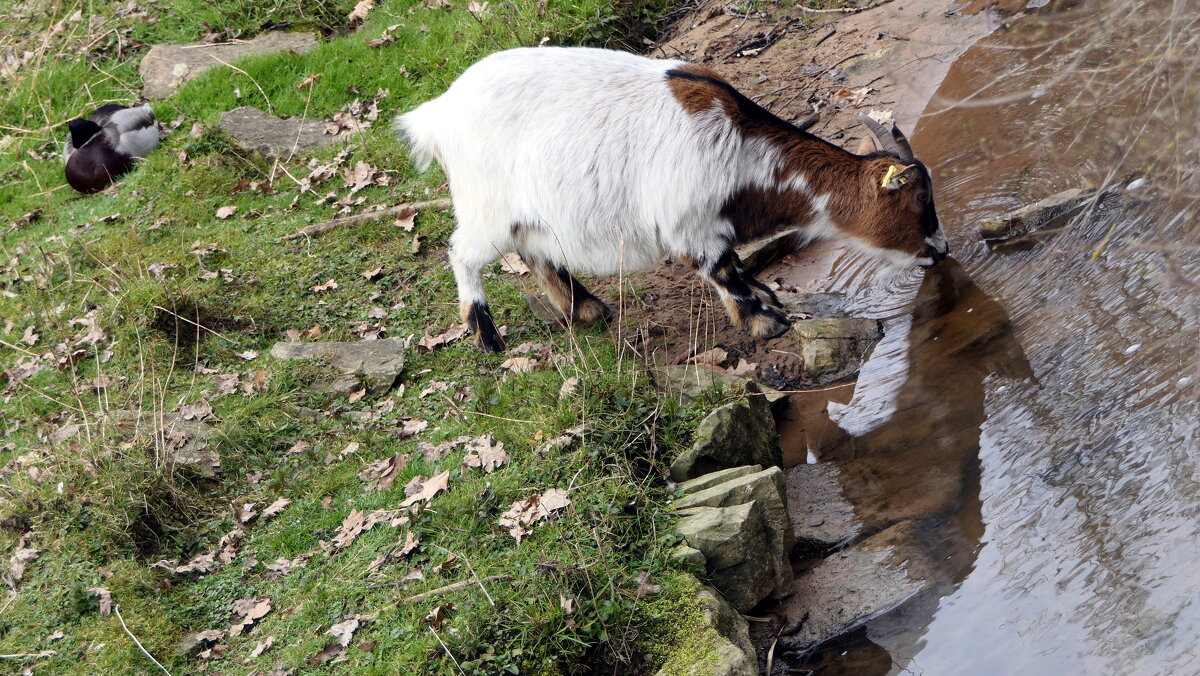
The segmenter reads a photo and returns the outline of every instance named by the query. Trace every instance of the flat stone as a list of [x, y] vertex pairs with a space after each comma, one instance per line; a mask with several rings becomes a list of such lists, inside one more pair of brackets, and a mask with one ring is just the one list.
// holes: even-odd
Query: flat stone
[[689, 546], [702, 552], [705, 559], [705, 576], [738, 612], [746, 612], [763, 600], [775, 594], [776, 566], [770, 553], [769, 532], [762, 508], [753, 502], [726, 507], [706, 507], [698, 509], [679, 522], [678, 529]]
[[[709, 390], [719, 385], [726, 392], [740, 392], [746, 383], [754, 382], [752, 379], [735, 375], [703, 366], [689, 364], [660, 367], [652, 370], [651, 375], [655, 385], [661, 390], [678, 398], [681, 403], [686, 405]], [[787, 395], [776, 390], [760, 385], [763, 397], [771, 404], [785, 400]]]
[[[673, 507], [681, 511], [702, 507], [722, 508], [753, 503], [765, 523], [764, 536], [757, 548], [742, 554], [746, 559], [753, 558], [761, 565], [767, 578], [761, 581], [770, 588], [771, 595], [778, 597], [788, 594], [793, 581], [790, 555], [795, 540], [786, 502], [785, 473], [777, 466], [752, 474], [737, 477], [677, 499]], [[707, 559], [709, 554], [703, 547], [690, 543], [704, 552]]]
[[696, 654], [688, 652], [671, 655], [655, 676], [677, 676], [681, 674], [692, 676], [759, 676], [757, 654], [750, 639], [748, 622], [738, 613], [714, 590], [706, 586], [701, 586], [697, 596], [704, 624], [697, 629], [696, 645], [705, 647]]
[[798, 292], [794, 293], [782, 292], [778, 294], [782, 306], [789, 318], [796, 319], [823, 318], [836, 318], [845, 316], [845, 308], [846, 299], [845, 295], [840, 293], [815, 292], [811, 293]]
[[762, 471], [762, 465], [745, 465], [710, 473], [681, 483], [676, 486], [676, 492], [685, 495], [692, 494], [733, 479], [757, 473]]
[[302, 52], [317, 45], [319, 40], [313, 34], [300, 32], [271, 32], [257, 36], [250, 40], [213, 44], [196, 43], [152, 46], [140, 63], [139, 68], [143, 81], [142, 95], [148, 99], [160, 99], [172, 95], [182, 83], [193, 79], [211, 67], [231, 64], [245, 57], [284, 51]]
[[838, 479], [841, 472], [835, 463], [801, 464], [788, 470], [786, 482], [787, 507], [797, 545], [810, 552], [819, 553], [843, 546], [859, 537], [863, 528], [855, 516], [854, 507], [845, 500], [842, 487]]
[[1095, 199], [1096, 190], [1091, 187], [1068, 190], [1046, 198], [1036, 203], [1000, 217], [983, 219], [979, 224], [978, 229], [981, 238], [987, 240], [1005, 240], [1018, 237], [1037, 231], [1060, 226], [1083, 209], [1087, 204]]
[[704, 573], [706, 561], [704, 554], [700, 551], [685, 544], [680, 544], [671, 552], [671, 558], [676, 560], [683, 564], [685, 568], [694, 572]]
[[917, 543], [914, 523], [908, 521], [896, 525], [854, 546], [831, 555], [796, 580], [793, 593], [782, 605], [786, 625], [780, 637], [780, 648], [793, 651], [805, 651], [857, 629], [871, 620], [894, 610], [915, 597], [931, 585], [932, 562]]
[[351, 392], [358, 388], [360, 381], [371, 393], [381, 393], [391, 389], [405, 364], [403, 340], [393, 338], [382, 340], [351, 342], [300, 343], [280, 342], [272, 346], [271, 355], [278, 359], [305, 359], [322, 361], [341, 371], [346, 377], [321, 385], [317, 388], [339, 394]]
[[800, 320], [793, 322], [793, 330], [803, 342], [801, 354], [805, 376], [814, 383], [820, 385], [843, 379], [853, 375], [859, 371], [864, 360], [882, 336], [882, 329], [879, 321], [865, 318], [822, 318]]
[[693, 446], [683, 451], [671, 466], [671, 478], [679, 483], [721, 469], [753, 464], [767, 466], [780, 464], [780, 446], [773, 415], [769, 404], [756, 384], [748, 381], [742, 386], [747, 397], [715, 409], [697, 427]]
[[268, 157], [287, 157], [297, 153], [306, 153], [317, 148], [343, 142], [354, 134], [325, 134], [325, 121], [298, 117], [276, 117], [251, 106], [244, 106], [222, 113], [220, 127], [245, 149], [256, 152]]

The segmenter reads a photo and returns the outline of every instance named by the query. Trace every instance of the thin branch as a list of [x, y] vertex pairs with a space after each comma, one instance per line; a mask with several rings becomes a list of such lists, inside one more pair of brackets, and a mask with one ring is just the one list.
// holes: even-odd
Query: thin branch
[[402, 204], [386, 209], [359, 214], [330, 220], [323, 223], [307, 226], [289, 235], [282, 237], [282, 240], [293, 240], [322, 234], [338, 227], [369, 221], [379, 220], [389, 216], [398, 214], [409, 209], [418, 211], [431, 208], [444, 209], [451, 207], [451, 200], [447, 198], [426, 201]]
[[119, 620], [126, 634], [132, 639], [135, 644], [141, 651], [148, 658], [164, 673], [171, 676], [170, 672], [148, 652], [138, 639], [128, 628], [119, 610], [119, 605], [114, 604], [113, 609]]
[[477, 578], [464, 580], [431, 590], [410, 596], [401, 600], [401, 603], [410, 603], [424, 600], [430, 597], [452, 592], [471, 586], [479, 581], [482, 586], [482, 582], [493, 582], [511, 578], [509, 575], [500, 574], [487, 577], [480, 581]]

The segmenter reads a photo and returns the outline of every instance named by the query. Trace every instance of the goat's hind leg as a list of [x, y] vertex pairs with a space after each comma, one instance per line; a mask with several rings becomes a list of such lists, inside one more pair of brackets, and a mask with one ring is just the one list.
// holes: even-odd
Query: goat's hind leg
[[759, 296], [764, 294], [777, 301], [773, 292], [744, 271], [736, 254], [732, 249], [727, 249], [714, 260], [700, 263], [699, 272], [716, 290], [733, 322], [747, 329], [753, 338], [775, 338], [790, 329], [790, 324], [785, 315]]
[[544, 261], [534, 260], [528, 262], [553, 305], [568, 321], [585, 326], [589, 326], [599, 321], [607, 321], [612, 315], [611, 309], [602, 301], [593, 294], [563, 267]]
[[482, 280], [483, 268], [493, 261], [496, 256], [488, 251], [480, 251], [473, 247], [455, 241], [450, 250], [450, 260], [455, 276], [458, 289], [461, 317], [473, 334], [477, 345], [483, 351], [489, 353], [504, 351], [505, 344], [496, 328], [483, 291]]

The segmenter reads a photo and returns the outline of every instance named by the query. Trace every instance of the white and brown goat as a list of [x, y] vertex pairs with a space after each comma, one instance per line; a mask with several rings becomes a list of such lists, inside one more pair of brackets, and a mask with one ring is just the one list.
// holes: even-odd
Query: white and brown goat
[[860, 156], [834, 146], [770, 114], [707, 68], [673, 60], [654, 60], [623, 52], [583, 48], [520, 48], [492, 54], [471, 66], [439, 97], [398, 118], [396, 127], [409, 141], [415, 161], [424, 168], [436, 158], [447, 174], [458, 224], [451, 238], [451, 258], [463, 316], [484, 351], [503, 350], [483, 293], [482, 270], [506, 251], [517, 250], [563, 315], [584, 325], [609, 316], [611, 310], [577, 281], [572, 272], [605, 275], [648, 268], [664, 254], [689, 263], [716, 289], [731, 318], [757, 337], [776, 337], [790, 326], [773, 293], [745, 270], [732, 247], [785, 228], [798, 228], [811, 239], [844, 239], [899, 266], [932, 266], [947, 255], [947, 242], [936, 217], [929, 173], [894, 126], [890, 131], [863, 116], [882, 151]]

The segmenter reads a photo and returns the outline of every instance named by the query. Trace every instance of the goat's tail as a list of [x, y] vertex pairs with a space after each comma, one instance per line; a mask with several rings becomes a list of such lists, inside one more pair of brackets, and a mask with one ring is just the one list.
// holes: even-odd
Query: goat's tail
[[426, 170], [434, 159], [441, 161], [435, 134], [435, 127], [437, 119], [435, 100], [424, 104], [411, 111], [396, 118], [394, 126], [397, 133], [409, 143], [411, 156], [418, 169], [422, 171]]

